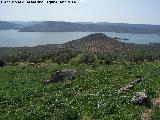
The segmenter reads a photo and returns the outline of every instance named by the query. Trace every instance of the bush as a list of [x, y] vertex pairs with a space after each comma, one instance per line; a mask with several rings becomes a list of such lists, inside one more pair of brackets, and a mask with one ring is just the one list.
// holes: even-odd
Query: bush
[[29, 60], [30, 63], [34, 63], [37, 64], [42, 62], [42, 58], [37, 58], [39, 57], [35, 58], [37, 57], [31, 57]]
[[80, 54], [79, 58], [79, 62], [82, 63], [89, 64], [96, 63], [97, 60], [96, 59], [95, 55], [87, 53], [83, 53], [85, 54]]
[[100, 64], [104, 64], [109, 65], [113, 63], [114, 59], [115, 58], [111, 55], [109, 54], [105, 54], [103, 55], [99, 55], [98, 58], [100, 61], [99, 62]]
[[75, 50], [76, 51], [70, 50], [62, 50], [64, 51], [59, 51], [58, 55], [52, 56], [51, 58], [53, 63], [54, 62], [59, 64], [64, 63], [68, 63], [71, 59], [76, 57], [79, 53], [79, 51]]
[[84, 53], [80, 54], [75, 58], [70, 61], [71, 64], [92, 64], [97, 62], [97, 59], [95, 55], [87, 53]]
[[128, 61], [138, 63], [143, 63], [141, 62], [145, 61], [146, 57], [146, 55], [144, 51], [142, 50], [136, 50], [138, 51], [133, 51], [133, 52], [129, 54], [128, 59]]
[[57, 57], [55, 58], [54, 62], [59, 63], [68, 63], [71, 58], [71, 56], [67, 53], [63, 53], [61, 54]]
[[3, 59], [0, 59], [0, 67], [4, 67], [6, 63], [5, 62]]
[[77, 65], [81, 63], [79, 63], [79, 59], [80, 58], [76, 57], [72, 59], [71, 59], [69, 63], [73, 65]]

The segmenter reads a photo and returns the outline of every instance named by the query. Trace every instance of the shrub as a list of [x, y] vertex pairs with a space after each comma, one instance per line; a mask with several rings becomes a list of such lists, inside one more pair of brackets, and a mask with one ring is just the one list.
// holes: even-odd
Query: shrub
[[95, 55], [87, 53], [83, 53], [81, 54], [80, 54], [75, 58], [70, 61], [70, 63], [75, 64], [92, 64], [97, 62], [97, 59]]
[[33, 63], [37, 64], [42, 62], [42, 59], [37, 57], [38, 58], [35, 57], [31, 57], [29, 60], [30, 63]]
[[99, 63], [101, 64], [105, 64], [109, 65], [113, 63], [114, 59], [112, 55], [108, 54], [103, 54], [105, 55], [99, 55], [98, 58], [100, 60]]
[[85, 54], [80, 54], [79, 57], [79, 62], [82, 63], [89, 64], [96, 63], [96, 59], [95, 55], [87, 53], [83, 53]]
[[58, 63], [68, 63], [71, 58], [71, 56], [67, 53], [63, 53], [61, 54], [57, 57], [55, 58], [55, 62]]
[[64, 63], [68, 63], [71, 59], [76, 57], [79, 53], [79, 51], [75, 50], [76, 51], [70, 50], [62, 50], [64, 51], [59, 51], [58, 55], [52, 56], [51, 58], [53, 63], [54, 62], [59, 64]]
[[95, 55], [93, 54], [87, 53], [83, 53], [81, 54], [80, 54], [76, 57], [70, 60], [70, 64], [76, 65], [81, 64], [88, 64], [92, 65], [96, 63], [97, 61], [97, 59]]
[[76, 57], [72, 59], [71, 59], [69, 63], [73, 65], [78, 65], [79, 63], [79, 59], [80, 58]]
[[0, 67], [4, 67], [6, 63], [5, 62], [3, 59], [0, 59]]

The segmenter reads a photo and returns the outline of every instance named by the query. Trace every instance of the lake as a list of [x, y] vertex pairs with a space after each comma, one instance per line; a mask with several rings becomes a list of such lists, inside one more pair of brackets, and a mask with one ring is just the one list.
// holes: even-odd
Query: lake
[[[94, 33], [92, 32], [18, 32], [18, 30], [4, 30], [0, 31], [0, 47], [22, 47], [26, 46], [31, 47], [38, 45], [53, 44], [59, 44], [63, 43], [80, 38], [88, 35]], [[156, 34], [141, 34], [123, 33], [107, 32], [103, 32], [107, 35], [111, 37], [116, 37], [124, 39], [125, 38], [130, 39], [128, 40], [119, 40], [121, 41], [129, 43], [143, 44], [154, 43], [160, 43], [160, 36], [159, 36]]]

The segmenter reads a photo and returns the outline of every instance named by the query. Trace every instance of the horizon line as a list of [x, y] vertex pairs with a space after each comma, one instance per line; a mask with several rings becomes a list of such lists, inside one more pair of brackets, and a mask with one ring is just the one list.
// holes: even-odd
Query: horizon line
[[76, 23], [94, 23], [92, 24], [101, 23], [116, 24], [125, 24], [140, 25], [160, 25], [160, 24], [146, 23], [133, 23], [123, 22], [125, 23], [121, 22], [114, 22], [100, 21], [68, 21], [54, 20], [43, 20], [45, 21], [41, 20], [0, 20], [0, 22], [61, 22]]

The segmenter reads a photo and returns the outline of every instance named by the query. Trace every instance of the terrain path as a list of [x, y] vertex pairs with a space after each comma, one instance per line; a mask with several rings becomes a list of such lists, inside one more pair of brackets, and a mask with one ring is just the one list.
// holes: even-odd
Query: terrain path
[[153, 98], [151, 101], [153, 105], [154, 106], [150, 109], [147, 109], [143, 112], [141, 116], [141, 120], [151, 120], [150, 116], [153, 111], [154, 113], [154, 107], [158, 105], [160, 105], [160, 93], [158, 98]]

